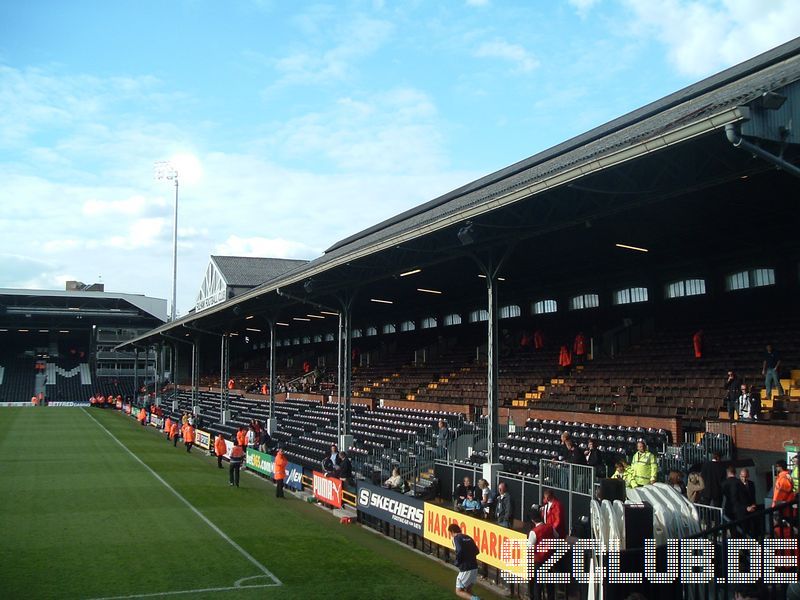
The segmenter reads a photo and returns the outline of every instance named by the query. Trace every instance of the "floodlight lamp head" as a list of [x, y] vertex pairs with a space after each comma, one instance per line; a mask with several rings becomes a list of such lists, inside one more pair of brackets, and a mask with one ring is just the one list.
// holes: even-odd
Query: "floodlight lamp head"
[[472, 222], [468, 221], [462, 228], [460, 228], [457, 234], [458, 239], [462, 245], [466, 246], [475, 243], [474, 232], [474, 228]]
[[762, 108], [769, 110], [779, 110], [787, 100], [787, 96], [773, 91], [767, 91], [762, 94], [761, 99]]
[[154, 175], [156, 180], [166, 180], [170, 181], [178, 179], [178, 173], [173, 164], [169, 161], [158, 161], [154, 163]]

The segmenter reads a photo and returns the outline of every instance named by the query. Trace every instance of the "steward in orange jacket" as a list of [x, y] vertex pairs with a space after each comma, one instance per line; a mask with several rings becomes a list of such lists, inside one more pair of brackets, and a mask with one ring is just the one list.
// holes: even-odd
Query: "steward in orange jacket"
[[183, 437], [187, 452], [191, 453], [191, 447], [193, 446], [195, 439], [195, 429], [192, 425], [188, 424], [184, 427]]
[[[796, 497], [794, 490], [793, 482], [785, 461], [781, 460], [776, 462], [776, 469], [779, 471], [774, 483], [772, 507], [782, 503], [793, 502]], [[792, 517], [792, 510], [790, 505], [780, 510], [780, 513], [783, 518], [787, 519]]]
[[233, 486], [239, 487], [240, 469], [244, 461], [245, 452], [241, 446], [237, 445], [231, 450], [230, 457], [230, 462], [229, 475], [230, 485]]
[[173, 446], [175, 447], [177, 446], [179, 427], [177, 422], [173, 422], [171, 426], [170, 433], [170, 439], [173, 440]]
[[147, 417], [147, 413], [146, 413], [145, 409], [141, 409], [137, 417], [137, 418], [142, 426], [145, 426]]
[[235, 382], [233, 378], [230, 378], [227, 383], [227, 386], [228, 390], [233, 390], [235, 386]]
[[247, 432], [244, 427], [240, 427], [236, 434], [236, 441], [238, 445], [245, 449], [247, 445]]
[[286, 474], [286, 468], [288, 461], [280, 448], [279, 448], [274, 460], [274, 471], [273, 476], [276, 483], [276, 498], [284, 498], [283, 490]]
[[218, 434], [215, 439], [214, 444], [214, 451], [217, 457], [218, 468], [222, 469], [222, 460], [224, 456], [227, 451], [227, 448], [224, 437], [220, 434]]
[[169, 440], [170, 433], [172, 424], [171, 418], [167, 417], [165, 420], [164, 425], [164, 431], [168, 440]]

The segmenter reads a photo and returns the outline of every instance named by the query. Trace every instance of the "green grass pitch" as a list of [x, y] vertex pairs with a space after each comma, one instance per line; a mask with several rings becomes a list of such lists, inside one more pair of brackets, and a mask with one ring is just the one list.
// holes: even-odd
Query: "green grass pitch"
[[[455, 571], [355, 525], [341, 525], [324, 511], [293, 498], [276, 500], [272, 484], [242, 472], [241, 489], [228, 486], [227, 469], [217, 470], [216, 461], [197, 448], [189, 456], [180, 445], [176, 449], [152, 428], [143, 429], [134, 421], [115, 412], [74, 408], [3, 408], [0, 417], [0, 599], [192, 598], [358, 599], [387, 598], [453, 598]], [[482, 598], [496, 597], [484, 590], [477, 589]]]

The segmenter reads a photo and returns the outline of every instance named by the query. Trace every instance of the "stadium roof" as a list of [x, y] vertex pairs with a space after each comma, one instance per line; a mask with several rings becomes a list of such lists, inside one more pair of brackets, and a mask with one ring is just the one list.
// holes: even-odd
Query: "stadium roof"
[[167, 313], [167, 300], [134, 294], [108, 292], [45, 290], [23, 289], [0, 289], [0, 302], [8, 313], [14, 304], [18, 304], [18, 308], [31, 307], [34, 301], [40, 305], [47, 301], [50, 311], [81, 309], [88, 299], [95, 305], [100, 305], [107, 302], [126, 303], [154, 318], [162, 322], [166, 321]]
[[228, 285], [238, 287], [255, 287], [309, 262], [305, 260], [275, 258], [249, 257], [211, 255], [211, 259], [218, 267]]
[[[332, 301], [331, 292], [363, 288], [379, 280], [383, 289], [400, 290], [396, 275], [406, 268], [450, 262], [436, 274], [451, 285], [451, 297], [459, 297], [461, 281], [475, 281], [477, 266], [469, 260], [457, 261], [467, 254], [455, 233], [472, 222], [480, 246], [523, 241], [517, 254], [506, 263], [517, 270], [517, 282], [540, 283], [545, 280], [538, 268], [550, 269], [548, 274], [563, 279], [568, 267], [595, 275], [612, 256], [593, 242], [602, 241], [603, 249], [618, 234], [634, 234], [661, 242], [661, 253], [649, 255], [677, 261], [692, 261], [704, 250], [726, 242], [732, 234], [723, 227], [709, 228], [709, 222], [723, 218], [732, 198], [746, 224], [761, 216], [753, 193], [738, 186], [742, 179], [760, 177], [776, 204], [773, 223], [786, 227], [787, 199], [781, 189], [789, 175], [776, 175], [775, 166], [733, 147], [726, 139], [724, 126], [746, 120], [765, 91], [783, 90], [800, 79], [800, 38], [788, 43], [525, 160], [469, 184], [334, 244], [321, 256], [232, 299], [154, 330], [133, 342], [145, 340], [173, 327], [199, 319], [228, 328], [234, 314], [273, 310], [296, 300], [272, 293], [279, 289], [322, 303]], [[627, 261], [628, 268], [641, 271], [643, 264], [613, 256], [617, 264]], [[788, 239], [792, 232], [773, 231], [773, 240]], [[796, 160], [795, 149], [786, 150], [787, 160]]]

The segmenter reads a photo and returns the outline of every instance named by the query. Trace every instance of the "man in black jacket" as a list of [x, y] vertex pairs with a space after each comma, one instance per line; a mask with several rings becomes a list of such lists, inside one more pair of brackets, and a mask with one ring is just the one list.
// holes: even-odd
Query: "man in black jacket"
[[448, 526], [448, 532], [453, 541], [455, 553], [455, 563], [459, 571], [456, 581], [456, 594], [460, 597], [469, 600], [478, 600], [478, 596], [472, 593], [472, 589], [477, 580], [478, 565], [476, 560], [479, 553], [478, 547], [475, 542], [469, 535], [462, 533], [459, 525], [453, 523]]
[[335, 476], [344, 481], [349, 485], [353, 486], [353, 477], [352, 464], [346, 453], [343, 451], [338, 454], [339, 463], [335, 470]]
[[741, 382], [739, 378], [733, 370], [729, 370], [727, 373], [727, 378], [725, 384], [726, 393], [725, 397], [728, 414], [730, 422], [734, 420], [735, 414], [738, 409], [738, 400], [740, 393], [740, 388]]
[[495, 514], [498, 525], [508, 528], [512, 528], [513, 518], [513, 504], [512, 499], [508, 491], [505, 483], [501, 482], [498, 486], [498, 495], [496, 499], [496, 503]]

